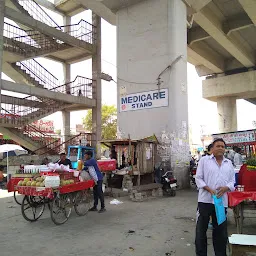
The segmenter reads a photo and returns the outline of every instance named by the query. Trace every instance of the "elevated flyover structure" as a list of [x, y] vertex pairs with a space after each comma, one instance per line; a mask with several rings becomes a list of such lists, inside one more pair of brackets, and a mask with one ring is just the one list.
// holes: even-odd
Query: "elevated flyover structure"
[[[68, 15], [74, 15], [85, 9], [91, 9], [93, 13], [100, 16], [117, 27], [117, 50], [118, 118], [119, 136], [135, 138], [150, 136], [155, 133], [161, 142], [159, 149], [159, 156], [165, 162], [170, 163], [182, 187], [188, 185], [188, 173], [186, 164], [189, 160], [188, 125], [187, 82], [187, 74], [186, 69], [187, 61], [195, 65], [199, 76], [207, 76], [203, 83], [203, 97], [217, 102], [219, 115], [220, 132], [236, 130], [236, 99], [242, 98], [254, 103], [255, 93], [255, 61], [256, 35], [255, 26], [256, 0], [110, 0], [57, 0], [53, 3], [43, 0], [34, 0], [39, 4], [54, 11]], [[28, 26], [30, 22], [26, 22], [25, 26]]]
[[[51, 3], [44, 0], [42, 6], [39, 1], [29, 0], [6, 0], [0, 2], [0, 40], [1, 44], [0, 51], [0, 71], [10, 77], [14, 82], [5, 81], [0, 78], [1, 104], [0, 132], [8, 135], [25, 147], [33, 151], [41, 152], [53, 152], [52, 144], [46, 141], [46, 136], [30, 124], [34, 121], [45, 117], [58, 111], [63, 111], [63, 126], [64, 140], [70, 140], [70, 111], [92, 109], [94, 127], [92, 140], [95, 147], [101, 136], [100, 132], [101, 122], [101, 81], [100, 77], [101, 71], [101, 30], [100, 17], [93, 14], [93, 25], [82, 19], [78, 24], [71, 24], [71, 16], [61, 12], [55, 11], [62, 15], [64, 25], [60, 25], [47, 13], [43, 7], [46, 3], [51, 10]], [[81, 76], [77, 76], [72, 82], [70, 65], [91, 58], [93, 63], [92, 72], [92, 79]], [[61, 83], [53, 74], [55, 70], [49, 70], [36, 61], [35, 57], [43, 57], [63, 63], [65, 81]], [[14, 93], [15, 97], [10, 96], [11, 94], [4, 95], [3, 90]], [[27, 97], [16, 96], [23, 94]], [[7, 18], [13, 22], [8, 22]]]

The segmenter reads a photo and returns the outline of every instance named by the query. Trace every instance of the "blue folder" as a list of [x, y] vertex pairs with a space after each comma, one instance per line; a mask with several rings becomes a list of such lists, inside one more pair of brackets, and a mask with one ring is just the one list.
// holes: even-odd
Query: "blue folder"
[[222, 197], [219, 198], [215, 195], [213, 195], [214, 202], [216, 215], [217, 219], [218, 226], [219, 225], [220, 225], [224, 222], [226, 221], [226, 217], [225, 208], [223, 204]]

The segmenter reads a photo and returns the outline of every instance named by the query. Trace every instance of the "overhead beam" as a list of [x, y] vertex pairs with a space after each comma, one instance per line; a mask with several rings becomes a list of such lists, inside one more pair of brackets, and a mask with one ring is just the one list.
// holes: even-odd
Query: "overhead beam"
[[221, 22], [209, 8], [205, 7], [200, 13], [196, 13], [194, 16], [194, 20], [210, 35], [225, 49], [233, 56], [243, 65], [246, 67], [250, 67], [255, 65], [255, 59], [253, 55], [254, 54], [249, 53], [242, 45], [237, 42], [233, 42], [225, 33], [223, 30]]
[[79, 3], [83, 6], [91, 10], [99, 16], [103, 18], [105, 20], [109, 22], [110, 24], [115, 25], [116, 25], [116, 14], [111, 11], [113, 10], [111, 10], [105, 6], [102, 2], [94, 0], [77, 0], [75, 1]]
[[203, 91], [202, 89], [203, 94], [203, 98], [214, 101], [221, 97], [225, 97], [230, 96], [235, 97], [238, 99], [247, 99], [256, 98], [256, 82], [255, 84], [256, 76], [256, 70], [250, 71], [231, 75], [218, 77], [209, 79], [203, 80]]
[[223, 31], [228, 35], [230, 35], [232, 32], [248, 28], [249, 27], [254, 26], [254, 25], [249, 17], [245, 14], [243, 15], [237, 15], [228, 20], [223, 23]]
[[36, 87], [33, 87], [29, 85], [22, 84], [10, 82], [11, 81], [2, 80], [2, 89], [5, 90], [24, 94], [31, 95], [38, 97], [46, 98], [55, 100], [58, 99], [58, 101], [74, 104], [80, 104], [85, 106], [86, 107], [95, 107], [96, 103], [95, 99], [91, 99], [83, 96], [80, 97], [67, 94], [55, 92], [40, 88]]
[[241, 5], [247, 14], [250, 18], [252, 22], [256, 25], [256, 1], [254, 0], [238, 0]]
[[47, 0], [34, 0], [36, 3], [48, 9], [49, 10], [50, 10], [57, 13], [58, 14], [63, 16], [66, 14], [62, 12], [57, 9], [54, 4]]
[[188, 9], [188, 14], [190, 15], [198, 12], [213, 0], [181, 0], [187, 5]]
[[199, 43], [187, 47], [188, 57], [188, 62], [189, 62], [194, 65], [198, 65], [198, 63], [199, 63], [209, 69], [214, 73], [223, 73], [225, 69], [225, 65], [224, 60], [220, 55], [215, 52], [206, 44], [202, 42], [197, 42]]
[[191, 45], [196, 42], [208, 39], [208, 38], [212, 38], [211, 37], [205, 30], [198, 26], [199, 27], [192, 28], [188, 30], [188, 44]]
[[49, 26], [44, 23], [34, 19], [31, 17], [22, 13], [16, 11], [6, 6], [5, 11], [5, 16], [10, 19], [14, 21], [22, 24], [35, 30], [40, 32], [45, 35], [58, 39], [66, 43], [75, 47], [92, 51], [93, 48], [91, 44], [85, 42], [77, 39], [73, 37], [66, 33], [64, 33], [54, 28]]

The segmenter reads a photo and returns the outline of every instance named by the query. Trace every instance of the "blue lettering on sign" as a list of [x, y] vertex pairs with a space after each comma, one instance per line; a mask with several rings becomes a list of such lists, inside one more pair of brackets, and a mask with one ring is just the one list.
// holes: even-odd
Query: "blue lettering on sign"
[[153, 93], [153, 100], [158, 99], [159, 94], [157, 93]]
[[133, 109], [137, 109], [142, 108], [152, 107], [155, 100], [159, 100], [167, 98], [166, 91], [159, 91], [157, 92], [152, 92], [140, 94], [132, 96], [122, 97], [121, 100], [121, 104], [123, 105], [127, 104], [131, 104], [131, 106], [129, 106]]
[[159, 92], [160, 99], [166, 98], [165, 97], [165, 92], [163, 91], [161, 92]]
[[121, 104], [127, 104], [127, 97], [123, 98], [121, 98]]

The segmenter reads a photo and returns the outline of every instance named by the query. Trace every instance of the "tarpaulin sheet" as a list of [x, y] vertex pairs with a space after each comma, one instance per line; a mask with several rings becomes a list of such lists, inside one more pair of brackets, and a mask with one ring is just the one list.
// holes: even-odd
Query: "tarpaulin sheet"
[[246, 200], [249, 200], [256, 201], [256, 191], [252, 191], [250, 192], [246, 191], [246, 192], [235, 191], [233, 192], [228, 193], [229, 208], [230, 207], [234, 207], [242, 202]]

